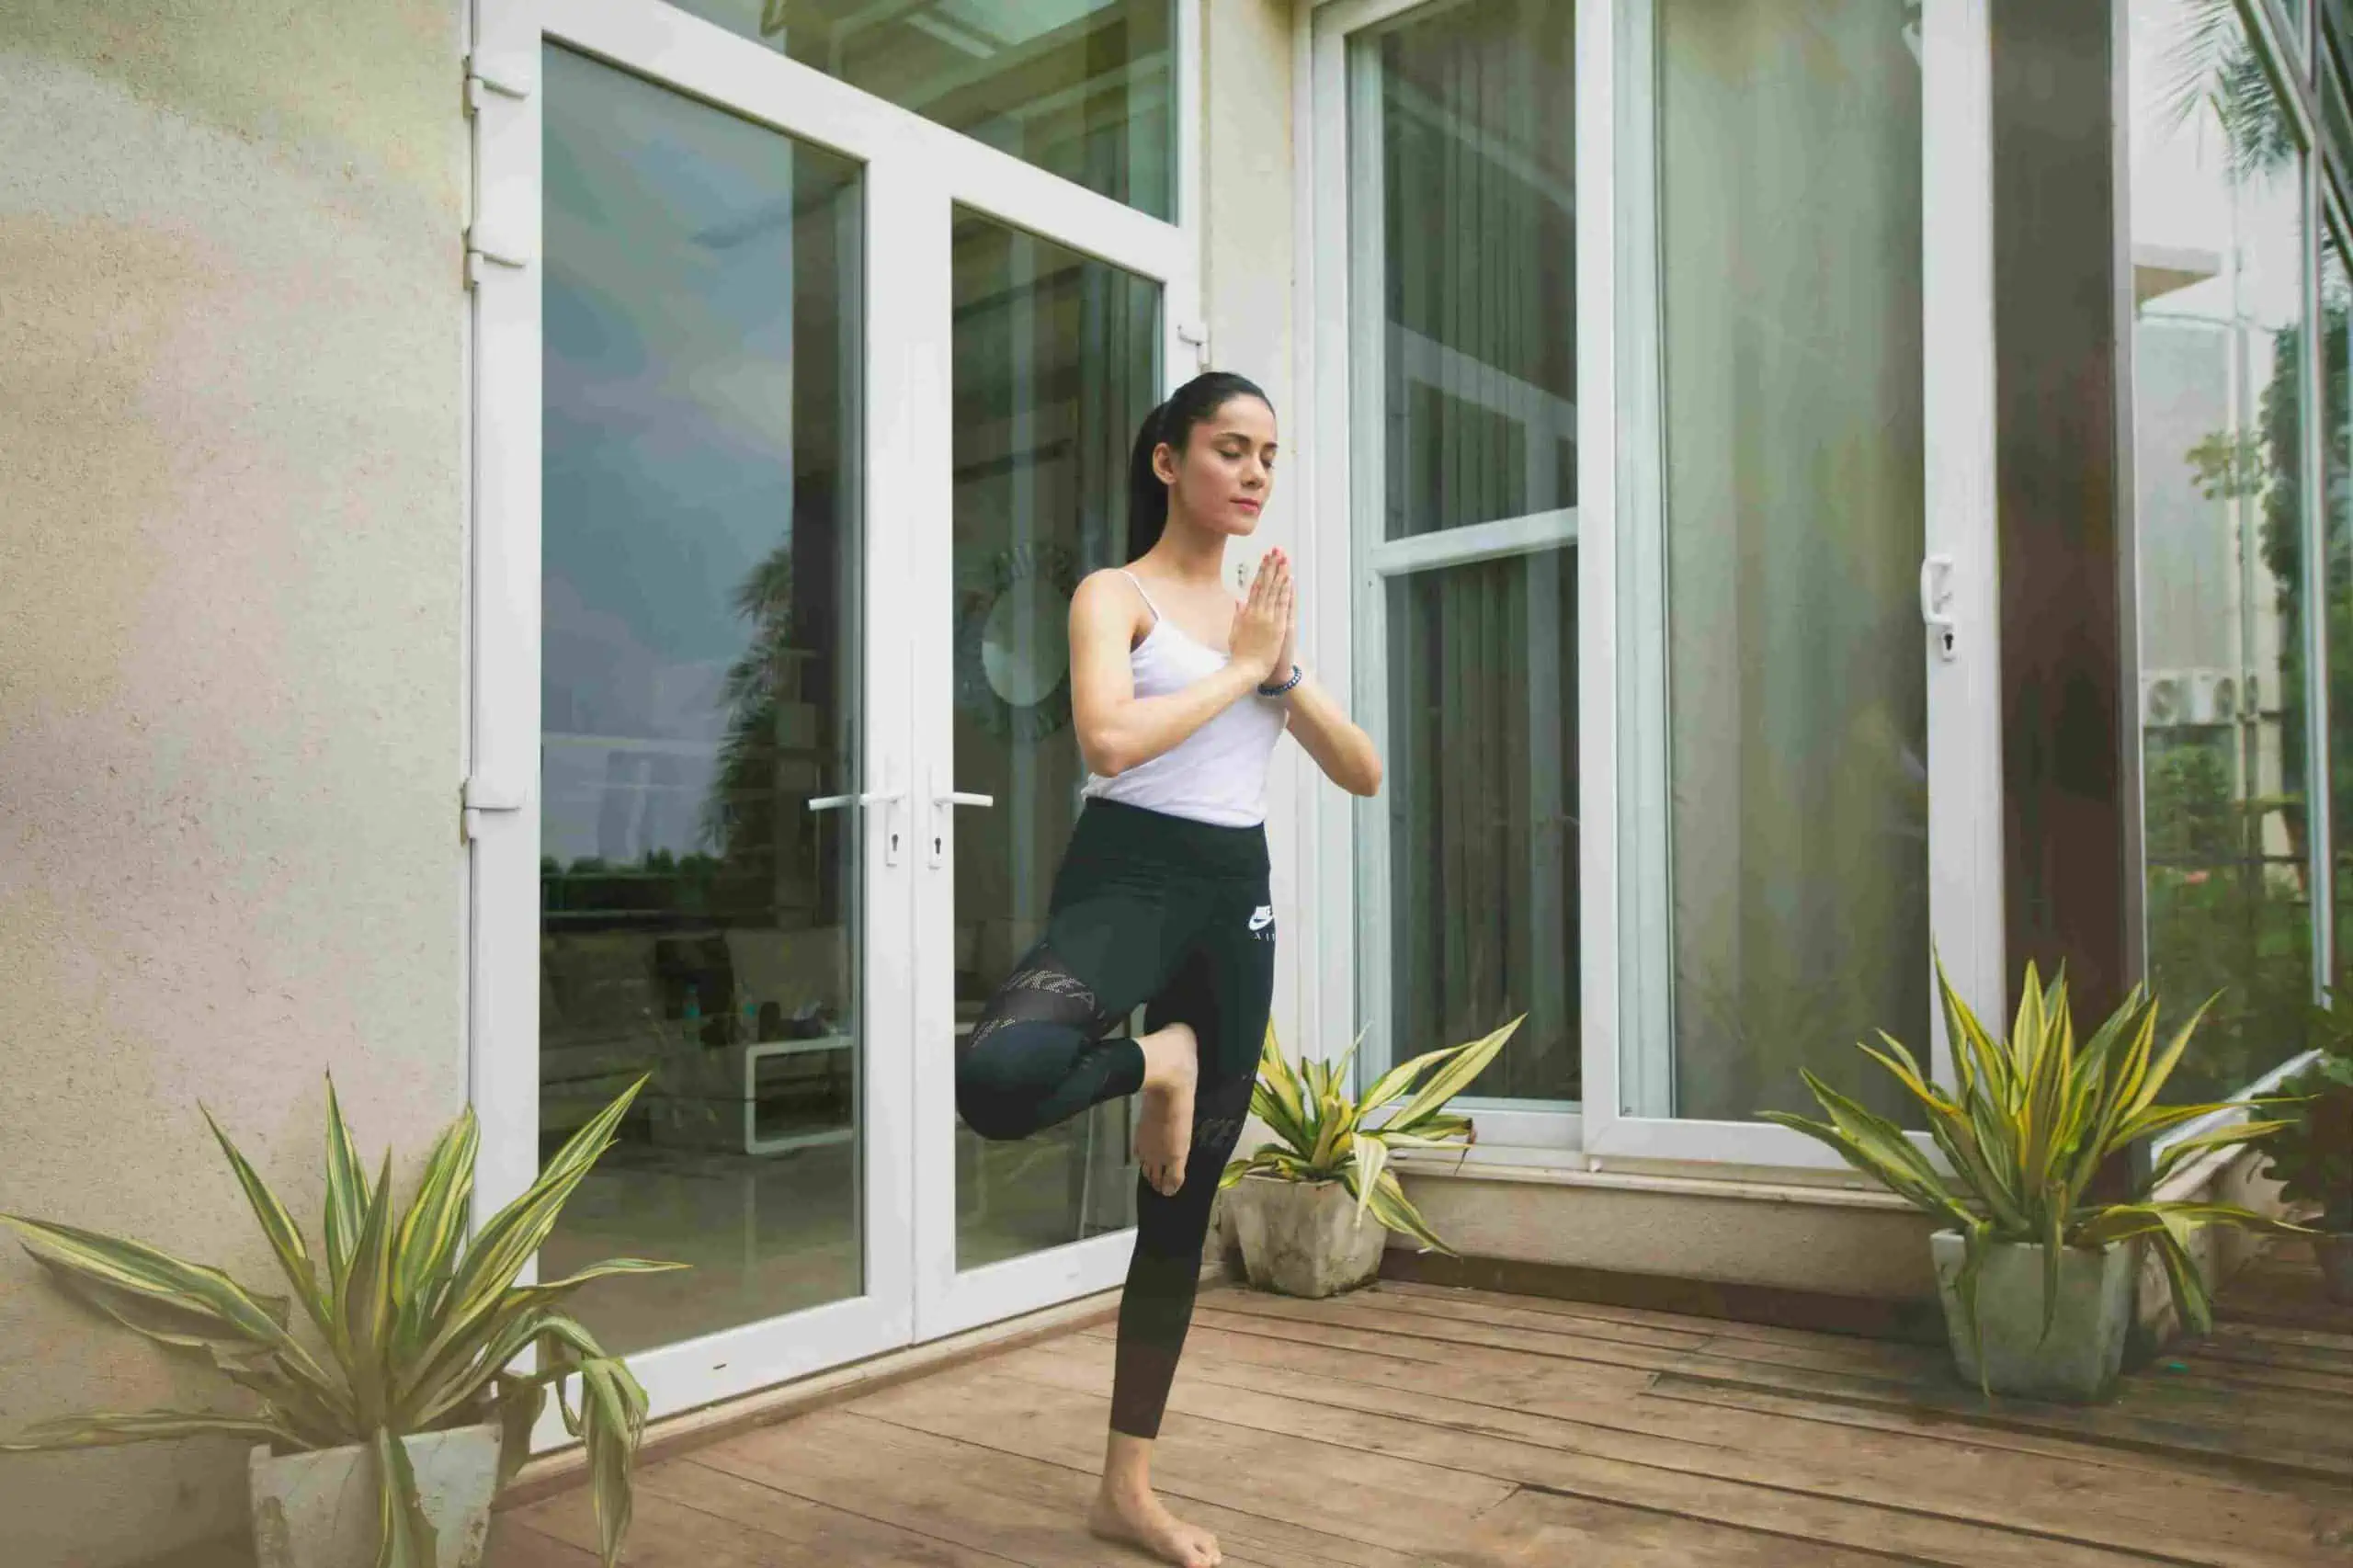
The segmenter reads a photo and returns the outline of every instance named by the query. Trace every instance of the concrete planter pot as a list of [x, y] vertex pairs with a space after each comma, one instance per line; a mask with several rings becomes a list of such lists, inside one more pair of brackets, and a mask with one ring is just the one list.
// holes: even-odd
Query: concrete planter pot
[[1376, 1275], [1386, 1241], [1386, 1228], [1369, 1215], [1358, 1225], [1356, 1199], [1339, 1181], [1305, 1183], [1254, 1174], [1225, 1191], [1248, 1281], [1255, 1288], [1306, 1299], [1323, 1299], [1363, 1285]]
[[[1977, 1284], [1977, 1308], [1984, 1351], [1984, 1382], [1996, 1394], [2076, 1403], [2097, 1403], [2109, 1395], [2118, 1376], [2135, 1309], [2139, 1248], [2120, 1244], [2098, 1253], [2067, 1248], [2061, 1261], [2057, 1311], [2047, 1335], [2044, 1332], [2045, 1262], [2041, 1245], [1998, 1243], [1991, 1247]], [[1962, 1380], [1974, 1388], [1981, 1381], [1977, 1353], [1955, 1285], [1966, 1257], [1961, 1233], [1947, 1230], [1931, 1237], [1934, 1264], [1956, 1368]]]
[[2332, 1303], [2353, 1306], [2353, 1233], [2322, 1233], [2314, 1237], [2311, 1244], [2323, 1278], [2325, 1295]]
[[[371, 1464], [366, 1449], [355, 1446], [278, 1457], [261, 1446], [251, 1450], [249, 1483], [257, 1568], [371, 1568], [376, 1557], [379, 1525]], [[426, 1516], [436, 1530], [438, 1568], [480, 1568], [497, 1483], [501, 1437], [498, 1426], [483, 1425], [404, 1439]]]

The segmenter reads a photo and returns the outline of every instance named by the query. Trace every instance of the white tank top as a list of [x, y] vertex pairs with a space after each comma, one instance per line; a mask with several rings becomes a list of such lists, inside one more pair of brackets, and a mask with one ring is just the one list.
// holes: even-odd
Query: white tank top
[[[1287, 716], [1281, 702], [1250, 694], [1225, 709], [1170, 750], [1109, 778], [1089, 775], [1084, 794], [1214, 825], [1247, 828], [1264, 823], [1266, 785], [1273, 750], [1286, 729]], [[1224, 668], [1230, 656], [1199, 642], [1160, 613], [1133, 574], [1122, 570], [1154, 615], [1153, 628], [1131, 653], [1134, 695], [1142, 699], [1175, 693]]]

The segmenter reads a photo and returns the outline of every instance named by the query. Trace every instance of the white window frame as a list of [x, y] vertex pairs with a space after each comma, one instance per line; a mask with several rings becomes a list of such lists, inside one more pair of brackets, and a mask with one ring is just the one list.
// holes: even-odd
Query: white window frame
[[[1579, 501], [1563, 538], [1574, 537], [1580, 574], [1580, 778], [1584, 1102], [1469, 1102], [1482, 1131], [1472, 1160], [1593, 1167], [1618, 1159], [1827, 1169], [1840, 1161], [1821, 1144], [1772, 1124], [1633, 1117], [1621, 1089], [1621, 1043], [1672, 1039], [1672, 977], [1641, 969], [1671, 961], [1664, 818], [1629, 803], [1665, 799], [1664, 638], [1657, 595], [1628, 596], [1627, 583], [1663, 580], [1657, 336], [1623, 324], [1656, 321], [1655, 153], [1649, 130], [1652, 0], [1586, 0], [1576, 18]], [[1922, 647], [1929, 669], [1930, 884], [1933, 926], [1948, 972], [1971, 999], [2005, 998], [1998, 601], [1995, 583], [1990, 0], [1925, 0], [1919, 18], [1924, 91], [1924, 211], [1926, 554], [1945, 558], [1962, 642], [1950, 662]], [[1380, 739], [1387, 704], [1381, 581], [1401, 563], [1420, 564], [1457, 540], [1368, 548], [1347, 520], [1355, 499], [1351, 292], [1359, 236], [1350, 232], [1347, 37], [1442, 0], [1318, 0], [1295, 32], [1294, 79], [1308, 131], [1296, 147], [1303, 384], [1308, 385], [1313, 602], [1347, 606], [1348, 624], [1323, 627], [1314, 652], [1330, 667], [1353, 666], [1358, 713]], [[1344, 915], [1314, 933], [1322, 965], [1306, 979], [1313, 1038], [1342, 1040], [1368, 1023], [1367, 1069], [1389, 1009], [1386, 956], [1363, 933], [1386, 928], [1386, 831], [1376, 812], [1321, 801], [1313, 831], [1318, 907]], [[1527, 548], [1506, 528], [1491, 540], [1464, 529], [1463, 560]], [[1931, 1051], [1936, 1074], [1949, 1082], [1950, 1059], [1938, 1017]], [[1631, 1065], [1668, 1060], [1655, 1044]]]
[[[864, 781], [908, 792], [899, 807], [866, 811], [862, 959], [864, 1294], [631, 1356], [657, 1417], [1108, 1287], [1124, 1274], [1133, 1233], [1119, 1233], [962, 1276], [954, 1270], [954, 1075], [938, 1070], [953, 1034], [953, 816], [928, 795], [952, 765], [952, 565], [944, 533], [952, 505], [949, 204], [981, 212], [1160, 284], [1163, 378], [1180, 381], [1199, 365], [1201, 0], [1176, 3], [1177, 222], [1151, 218], [656, 0], [473, 0], [469, 94], [474, 118], [471, 358], [467, 789], [469, 827], [466, 1003], [471, 1097], [483, 1130], [472, 1216], [478, 1225], [535, 1179], [539, 1162], [539, 769], [541, 649], [541, 52], [557, 43], [863, 165], [861, 423]], [[940, 611], [904, 636], [906, 616], [875, 614], [885, 577], [892, 607], [913, 596]], [[551, 1410], [533, 1447], [568, 1442]], [[925, 849], [936, 819], [948, 846], [938, 865]], [[891, 833], [904, 840], [893, 866], [882, 852]]]

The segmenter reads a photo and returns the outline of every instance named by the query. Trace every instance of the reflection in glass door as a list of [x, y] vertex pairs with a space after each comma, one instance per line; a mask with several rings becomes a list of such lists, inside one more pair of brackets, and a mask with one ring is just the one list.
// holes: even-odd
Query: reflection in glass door
[[[954, 789], [971, 797], [955, 846], [955, 1020], [961, 1032], [1043, 928], [1055, 871], [1076, 814], [1085, 771], [1072, 730], [1066, 622], [1071, 591], [1086, 573], [1126, 561], [1124, 482], [1131, 436], [1157, 399], [1161, 302], [1158, 284], [962, 209], [953, 222]], [[1124, 1230], [1133, 1223], [1135, 1181], [1127, 1102], [1113, 1102], [1025, 1142], [988, 1143], [956, 1125], [955, 1263], [964, 1271]]]
[[540, 1124], [544, 1156], [632, 1078], [651, 1077], [618, 1142], [568, 1207], [540, 1263], [543, 1278], [616, 1254], [680, 1260], [692, 1271], [592, 1286], [578, 1301], [583, 1319], [618, 1352], [678, 1342], [861, 1294], [864, 1020], [860, 1005], [861, 855], [857, 812], [827, 809], [858, 789], [861, 636], [857, 422], [860, 182], [858, 165], [580, 55], [551, 48], [545, 60]]

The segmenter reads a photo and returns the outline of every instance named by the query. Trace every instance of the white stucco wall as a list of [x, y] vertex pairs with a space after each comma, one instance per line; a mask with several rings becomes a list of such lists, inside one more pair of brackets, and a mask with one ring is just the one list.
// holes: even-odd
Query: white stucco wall
[[[463, 1103], [462, 861], [454, 802], [460, 762], [465, 127], [460, 106], [462, 0], [8, 0], [0, 6], [0, 1033], [11, 1071], [0, 1131], [0, 1208], [145, 1237], [265, 1281], [269, 1263], [197, 1111], [209, 1105], [301, 1216], [316, 1215], [324, 1072], [334, 1070], [365, 1147], [415, 1150]], [[221, 1442], [0, 1461], [0, 1559], [23, 1568], [117, 1564], [233, 1527], [243, 1505], [242, 1453]], [[218, 1391], [63, 1305], [13, 1244], [0, 1247], [0, 1433], [74, 1409], [201, 1403]]]

